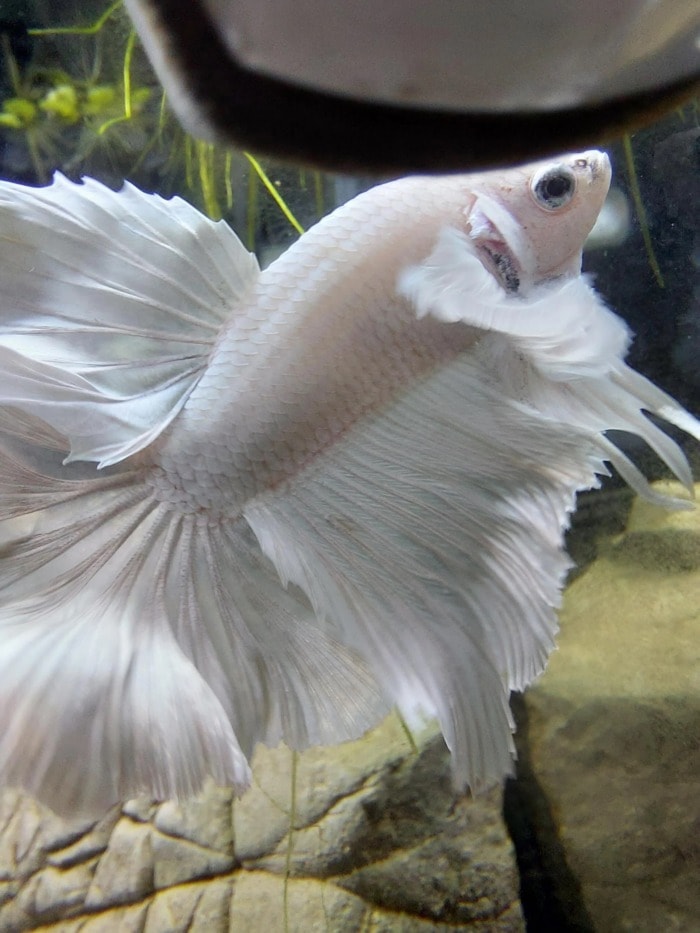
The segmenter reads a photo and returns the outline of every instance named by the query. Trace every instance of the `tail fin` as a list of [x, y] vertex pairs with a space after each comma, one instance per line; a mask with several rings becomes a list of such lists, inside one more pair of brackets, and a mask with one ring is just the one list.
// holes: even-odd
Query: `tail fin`
[[175, 514], [152, 497], [142, 469], [117, 466], [97, 476], [83, 463], [63, 466], [61, 479], [51, 475], [61, 455], [43, 448], [37, 451], [46, 468], [42, 473], [32, 465], [37, 449], [5, 432], [0, 445], [0, 473], [4, 489], [0, 535], [0, 781], [26, 787], [58, 812], [95, 814], [139, 791], [161, 798], [188, 796], [199, 790], [206, 776], [242, 790], [249, 782], [248, 758], [258, 740], [272, 745], [283, 739], [296, 748], [358, 736], [387, 709], [372, 677], [358, 656], [324, 632], [304, 599], [285, 591], [243, 521], [215, 528], [196, 516]]
[[169, 424], [183, 406], [205, 363], [222, 323], [258, 276], [257, 262], [225, 224], [214, 224], [181, 199], [165, 200], [127, 185], [118, 194], [91, 179], [79, 186], [58, 175], [51, 186], [38, 189], [0, 182], [0, 256], [4, 282], [0, 295], [0, 403], [16, 405], [49, 423], [71, 441], [70, 459], [97, 460], [101, 467], [115, 463], [147, 446]]
[[[144, 582], [155, 577], [162, 559], [166, 522], [160, 506], [144, 494], [142, 479], [132, 470], [112, 471], [95, 479], [82, 478], [85, 468], [63, 467], [64, 478], [51, 477], [50, 462], [61, 463], [54, 451], [38, 448], [4, 432], [0, 449], [0, 469], [4, 491], [0, 525], [0, 704], [3, 726], [0, 736], [0, 773], [3, 783], [23, 785], [61, 813], [97, 813], [139, 789], [166, 796], [194, 793], [208, 772], [221, 781], [245, 786], [248, 776], [246, 762], [223, 706], [177, 641], [164, 613], [163, 596]], [[40, 458], [50, 469], [40, 473], [31, 462]]]
[[25, 786], [59, 812], [94, 814], [140, 790], [162, 798], [193, 794], [207, 776], [241, 788], [249, 782], [248, 756], [258, 740], [274, 744], [283, 738], [294, 747], [359, 735], [387, 708], [361, 657], [329, 636], [301, 594], [284, 590], [244, 520], [211, 526], [204, 516], [171, 512], [149, 486], [148, 454], [135, 459], [167, 426], [186, 400], [204, 365], [220, 326], [256, 278], [257, 264], [226, 226], [213, 224], [181, 201], [166, 202], [128, 187], [118, 195], [91, 181], [81, 186], [59, 178], [50, 188], [34, 190], [0, 183], [0, 263], [3, 269], [0, 318], [0, 782]]

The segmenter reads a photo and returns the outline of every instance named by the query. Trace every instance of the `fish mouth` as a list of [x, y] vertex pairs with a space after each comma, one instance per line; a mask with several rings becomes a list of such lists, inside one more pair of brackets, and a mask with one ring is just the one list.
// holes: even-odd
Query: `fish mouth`
[[512, 294], [520, 291], [522, 277], [522, 269], [508, 240], [495, 221], [478, 210], [470, 216], [470, 237], [478, 257], [482, 264], [500, 283], [505, 291]]
[[513, 294], [519, 291], [521, 283], [521, 271], [519, 265], [508, 251], [507, 245], [502, 241], [484, 242], [478, 245], [478, 250], [482, 264], [494, 275], [506, 292]]
[[571, 167], [579, 173], [588, 172], [592, 182], [598, 182], [606, 179], [609, 185], [612, 174], [610, 159], [607, 154], [600, 150], [589, 150], [572, 156], [572, 162]]
[[[486, 179], [483, 189], [478, 191], [468, 217], [468, 232], [482, 265], [493, 275], [507, 293], [516, 294], [527, 292], [537, 279], [539, 260], [532, 238], [546, 215], [562, 217], [572, 210], [576, 211], [577, 223], [584, 227], [589, 216], [592, 225], [608, 190], [612, 174], [610, 160], [605, 152], [594, 149], [581, 152], [565, 154], [556, 159], [523, 167], [523, 184], [528, 186], [531, 203], [536, 209], [536, 215], [529, 215], [521, 222], [504, 201], [510, 197], [511, 189], [506, 186], [499, 192], [499, 180]], [[557, 243], [554, 254], [558, 256], [562, 250]]]

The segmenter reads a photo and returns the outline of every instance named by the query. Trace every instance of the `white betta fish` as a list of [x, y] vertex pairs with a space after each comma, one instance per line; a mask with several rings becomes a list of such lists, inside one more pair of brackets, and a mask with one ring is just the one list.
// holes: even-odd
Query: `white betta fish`
[[23, 786], [61, 812], [96, 812], [140, 790], [161, 798], [195, 793], [207, 776], [242, 789], [250, 782], [248, 759], [257, 742], [302, 747], [357, 737], [394, 704], [407, 716], [435, 716], [451, 751], [456, 785], [477, 787], [508, 772], [513, 752], [508, 696], [540, 674], [553, 644], [562, 585], [569, 563], [561, 543], [577, 490], [594, 486], [610, 460], [641, 494], [652, 496], [644, 477], [604, 435], [618, 428], [643, 437], [688, 487], [692, 477], [681, 450], [640, 411], [651, 411], [700, 438], [700, 423], [623, 362], [630, 335], [580, 275], [581, 249], [609, 188], [610, 167], [603, 153], [587, 152], [550, 163], [483, 175], [402, 179], [364, 193], [320, 222], [263, 273], [229, 228], [206, 219], [185, 202], [58, 178], [46, 189], [0, 184], [0, 717], [0, 783]]

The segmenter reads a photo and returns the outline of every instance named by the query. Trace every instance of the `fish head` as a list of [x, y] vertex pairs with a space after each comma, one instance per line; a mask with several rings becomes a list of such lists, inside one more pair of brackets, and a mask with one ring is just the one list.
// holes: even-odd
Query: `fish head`
[[610, 186], [611, 170], [608, 156], [596, 149], [503, 171], [483, 173], [473, 186], [474, 199], [467, 212], [467, 231], [476, 247], [482, 262], [501, 282], [506, 290], [525, 294], [533, 285], [553, 278], [575, 276], [580, 273], [583, 245], [599, 214]]

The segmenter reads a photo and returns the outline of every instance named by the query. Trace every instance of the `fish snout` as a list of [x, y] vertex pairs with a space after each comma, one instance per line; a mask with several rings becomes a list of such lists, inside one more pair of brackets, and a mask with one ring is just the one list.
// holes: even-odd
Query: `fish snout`
[[581, 174], [588, 174], [592, 183], [602, 183], [609, 187], [612, 173], [610, 161], [607, 153], [599, 150], [588, 150], [573, 157], [573, 166], [574, 170]]

